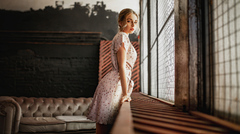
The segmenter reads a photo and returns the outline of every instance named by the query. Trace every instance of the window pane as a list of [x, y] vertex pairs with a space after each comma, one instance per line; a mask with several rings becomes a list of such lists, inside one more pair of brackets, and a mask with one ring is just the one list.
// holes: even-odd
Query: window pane
[[151, 47], [153, 45], [155, 40], [156, 40], [157, 32], [157, 27], [156, 22], [157, 24], [156, 20], [157, 22], [156, 17], [156, 11], [157, 13], [156, 9], [157, 11], [156, 6], [156, 2], [157, 1], [154, 0], [150, 1], [150, 5], [151, 5], [150, 9], [151, 13], [150, 12], [151, 18], [150, 16], [151, 22], [150, 20], [151, 24]]
[[142, 11], [142, 24], [144, 25], [141, 25], [141, 36], [140, 40], [141, 44], [141, 61], [140, 59], [141, 63], [141, 88], [142, 92], [148, 94], [148, 56], [147, 58], [148, 54], [148, 27], [147, 23], [148, 25], [147, 14], [148, 14], [146, 5], [147, 1], [148, 0], [144, 0], [143, 3], [143, 8], [141, 9]]
[[164, 24], [171, 13], [173, 11], [174, 7], [174, 0], [158, 0], [158, 34], [162, 28], [163, 28]]
[[[213, 1], [213, 11], [212, 9], [213, 21], [211, 22], [213, 25], [212, 31], [213, 33], [213, 59], [214, 59], [213, 63], [213, 67], [214, 73], [213, 72], [214, 88], [213, 86], [214, 92], [214, 115], [228, 120], [236, 123], [240, 123], [240, 92], [239, 88], [240, 78], [240, 58], [239, 54], [240, 48], [240, 43], [239, 39], [240, 31], [239, 25], [240, 25], [240, 10], [240, 1], [228, 0], [230, 1]], [[206, 68], [211, 67], [211, 64], [206, 64]], [[211, 99], [210, 96], [205, 95], [207, 99]], [[210, 54], [206, 56], [211, 56]]]
[[175, 43], [174, 32], [174, 14], [172, 14], [168, 22], [167, 22], [160, 35], [158, 38], [158, 78], [159, 76], [158, 82], [159, 88], [158, 86], [159, 94], [159, 98], [172, 102], [174, 102], [174, 98], [175, 80], [175, 54], [174, 47]]
[[151, 51], [151, 95], [157, 97], [157, 47], [156, 42], [153, 46], [152, 50]]

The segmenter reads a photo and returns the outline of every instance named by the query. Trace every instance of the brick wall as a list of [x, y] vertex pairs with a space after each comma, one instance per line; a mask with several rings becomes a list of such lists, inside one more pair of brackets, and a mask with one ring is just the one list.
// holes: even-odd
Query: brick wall
[[87, 42], [81, 41], [81, 43], [69, 44], [64, 41], [64, 44], [40, 42], [32, 42], [18, 41], [14, 42], [14, 39], [10, 39], [7, 41], [2, 39], [0, 46], [0, 85], [1, 95], [24, 96], [47, 97], [77, 97], [81, 96], [86, 97], [93, 96], [96, 87], [98, 82], [98, 63], [99, 47], [100, 37], [97, 41], [91, 42]]

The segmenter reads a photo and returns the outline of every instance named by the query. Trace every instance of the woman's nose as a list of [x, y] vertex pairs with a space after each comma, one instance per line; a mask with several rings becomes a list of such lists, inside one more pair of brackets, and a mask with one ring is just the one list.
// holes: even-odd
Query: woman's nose
[[132, 22], [132, 26], [133, 28], [135, 24]]

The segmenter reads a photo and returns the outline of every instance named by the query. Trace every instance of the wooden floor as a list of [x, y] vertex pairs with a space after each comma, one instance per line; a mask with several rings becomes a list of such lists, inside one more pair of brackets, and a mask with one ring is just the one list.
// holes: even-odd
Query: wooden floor
[[180, 111], [175, 107], [166, 104], [154, 99], [141, 94], [136, 92], [132, 93], [132, 100], [130, 103], [132, 113], [134, 130], [136, 134], [149, 134], [153, 133], [162, 134], [162, 133], [167, 134], [175, 134], [185, 133], [208, 134], [219, 133], [222, 134], [233, 134], [237, 133], [227, 129], [222, 127], [218, 125], [202, 119], [189, 114], [190, 113]]

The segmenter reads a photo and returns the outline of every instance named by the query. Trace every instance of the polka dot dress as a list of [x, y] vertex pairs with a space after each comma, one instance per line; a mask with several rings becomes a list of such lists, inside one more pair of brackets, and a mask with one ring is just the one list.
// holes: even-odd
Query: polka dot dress
[[89, 108], [89, 112], [88, 113], [87, 118], [96, 122], [96, 123], [103, 124], [113, 124], [115, 120], [119, 110], [120, 106], [120, 102], [122, 95], [122, 89], [119, 74], [117, 59], [117, 52], [124, 43], [124, 47], [126, 51], [126, 72], [128, 87], [128, 94], [132, 93], [134, 83], [131, 79], [132, 69], [137, 58], [137, 54], [135, 49], [130, 42], [127, 34], [123, 32], [118, 32], [113, 39], [111, 49], [111, 57], [113, 69], [102, 78], [98, 85], [94, 94], [92, 102]]

